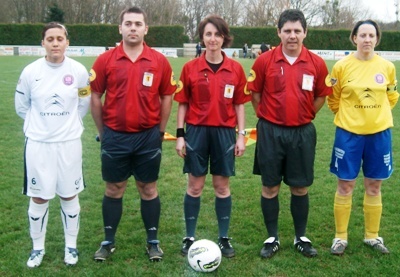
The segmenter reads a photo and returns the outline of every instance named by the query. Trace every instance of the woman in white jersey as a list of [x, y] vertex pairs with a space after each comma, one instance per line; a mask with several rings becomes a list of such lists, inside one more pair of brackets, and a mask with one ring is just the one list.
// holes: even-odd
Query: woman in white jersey
[[333, 147], [330, 171], [338, 177], [338, 183], [334, 201], [334, 212], [336, 232], [330, 252], [335, 255], [342, 255], [348, 244], [348, 225], [350, 217], [352, 202], [352, 195], [360, 168], [363, 170], [365, 191], [363, 205], [365, 224], [364, 243], [379, 252], [385, 254], [390, 253], [378, 233], [382, 211], [381, 189], [382, 181], [390, 177], [393, 169], [392, 162], [391, 127], [393, 127], [393, 119], [391, 110], [398, 100], [396, 73], [394, 65], [375, 53], [374, 48], [380, 43], [381, 35], [378, 24], [371, 20], [364, 20], [356, 23], [350, 35], [350, 40], [357, 50], [336, 63], [333, 68], [330, 81], [333, 86], [333, 94], [328, 97], [328, 106], [335, 114], [334, 122], [336, 126], [335, 141]]
[[46, 56], [35, 61], [24, 68], [17, 84], [15, 96], [15, 106], [17, 114], [24, 119], [25, 149], [25, 176], [23, 193], [30, 197], [28, 213], [33, 249], [27, 262], [27, 267], [36, 267], [40, 265], [45, 254], [45, 240], [46, 230], [49, 214], [49, 200], [54, 198], [56, 194], [60, 197], [61, 209], [61, 216], [64, 228], [65, 240], [65, 253], [64, 262], [68, 265], [74, 265], [78, 262], [77, 237], [79, 229], [80, 207], [78, 195], [84, 188], [82, 172], [82, 151], [81, 136], [83, 129], [82, 119], [88, 110], [90, 101], [89, 75], [85, 67], [81, 64], [65, 56], [65, 51], [69, 44], [67, 29], [59, 23], [51, 22], [44, 27], [42, 33], [42, 45], [46, 51]]

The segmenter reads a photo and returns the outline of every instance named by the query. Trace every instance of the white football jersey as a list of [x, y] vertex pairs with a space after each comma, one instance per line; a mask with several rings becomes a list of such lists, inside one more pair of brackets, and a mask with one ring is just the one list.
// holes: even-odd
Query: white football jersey
[[24, 130], [25, 136], [33, 140], [45, 142], [58, 142], [76, 139], [80, 137], [83, 131], [83, 124], [82, 119], [89, 109], [90, 97], [89, 74], [85, 67], [78, 62], [70, 58], [66, 57], [62, 63], [58, 64], [54, 64], [49, 62], [43, 57], [26, 66], [21, 74], [16, 88], [15, 99], [15, 106], [17, 114], [24, 119]]

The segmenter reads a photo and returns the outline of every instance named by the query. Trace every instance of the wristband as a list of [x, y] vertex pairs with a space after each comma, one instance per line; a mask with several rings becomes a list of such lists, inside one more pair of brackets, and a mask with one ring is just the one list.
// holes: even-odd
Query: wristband
[[176, 136], [177, 138], [182, 137], [186, 136], [185, 135], [185, 132], [184, 128], [177, 128], [176, 132]]

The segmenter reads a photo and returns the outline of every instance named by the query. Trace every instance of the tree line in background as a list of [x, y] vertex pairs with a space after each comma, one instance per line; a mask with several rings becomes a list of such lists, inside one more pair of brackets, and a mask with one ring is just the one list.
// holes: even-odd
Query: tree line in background
[[[238, 26], [259, 27], [266, 26], [275, 27], [280, 13], [286, 8], [294, 8], [302, 10], [307, 18], [308, 24], [314, 28], [337, 29], [349, 29], [360, 19], [372, 18], [372, 11], [362, 7], [358, 1], [346, 0], [141, 0], [135, 1], [129, 0], [7, 0], [0, 0], [1, 5], [0, 14], [0, 23], [37, 23], [53, 21], [58, 21], [69, 24], [119, 24], [119, 14], [125, 7], [135, 5], [144, 9], [148, 15], [149, 25], [179, 25], [184, 26], [185, 33], [193, 42], [197, 36], [197, 26], [202, 19], [209, 14], [219, 14], [227, 21], [230, 26]], [[383, 30], [398, 30], [398, 22], [386, 23], [379, 22]]]

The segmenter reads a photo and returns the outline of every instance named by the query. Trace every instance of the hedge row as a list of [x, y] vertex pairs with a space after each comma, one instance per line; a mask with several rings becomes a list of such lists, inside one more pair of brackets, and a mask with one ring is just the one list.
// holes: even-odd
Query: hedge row
[[[350, 30], [332, 30], [308, 29], [307, 37], [304, 41], [305, 46], [310, 49], [327, 50], [348, 50], [354, 48], [349, 40]], [[241, 48], [245, 42], [249, 45], [256, 44], [261, 44], [261, 41], [276, 47], [280, 42], [280, 38], [278, 37], [276, 28], [261, 28], [239, 27], [231, 27], [231, 32], [234, 37], [234, 41], [232, 47], [237, 48]], [[388, 31], [382, 33], [382, 37], [381, 42], [376, 49], [382, 51], [398, 51], [400, 40], [400, 32]]]
[[[122, 39], [117, 25], [106, 25], [102, 24], [90, 25], [81, 24], [79, 25], [66, 25], [70, 35], [71, 45], [78, 46], [113, 46]], [[41, 31], [44, 24], [0, 24], [0, 45], [38, 45], [41, 41]], [[331, 30], [309, 29], [306, 40], [304, 42], [307, 47], [311, 49], [330, 50], [345, 50], [353, 48], [349, 40], [350, 30]], [[249, 45], [256, 44], [263, 42], [272, 45], [278, 45], [280, 41], [275, 28], [231, 27], [231, 33], [234, 38], [232, 47], [237, 48], [241, 48], [245, 42]], [[189, 38], [184, 33], [184, 28], [181, 26], [150, 26], [149, 32], [145, 39], [148, 45], [160, 47], [182, 47], [184, 43], [189, 42]], [[383, 32], [381, 43], [376, 50], [387, 51], [397, 51], [400, 40], [400, 32], [394, 32], [389, 31]]]
[[[73, 25], [66, 25], [69, 35], [71, 45], [76, 46], [115, 46], [115, 43], [121, 41], [121, 36], [118, 30], [118, 25], [108, 25], [100, 24], [96, 25], [77, 24]], [[41, 43], [41, 35], [43, 24], [0, 24], [0, 45], [37, 45]], [[145, 39], [148, 45], [160, 47], [182, 47], [183, 44], [189, 41], [188, 37], [184, 34], [184, 28], [181, 26], [151, 26], [149, 31]]]

